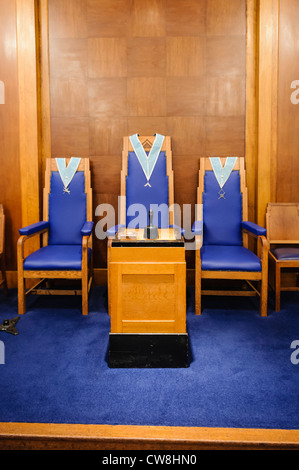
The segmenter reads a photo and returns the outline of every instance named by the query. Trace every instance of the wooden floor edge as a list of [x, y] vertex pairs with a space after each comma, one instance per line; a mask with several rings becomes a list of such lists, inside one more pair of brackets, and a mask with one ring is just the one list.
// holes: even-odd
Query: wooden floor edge
[[299, 449], [299, 430], [283, 430], [224, 428], [169, 427], [142, 426], [62, 424], [40, 423], [0, 423], [0, 450], [9, 450], [29, 449], [38, 450], [42, 449], [53, 450], [74, 449], [121, 450], [190, 450], [219, 449], [228, 450], [235, 449], [264, 450], [271, 449], [278, 450]]

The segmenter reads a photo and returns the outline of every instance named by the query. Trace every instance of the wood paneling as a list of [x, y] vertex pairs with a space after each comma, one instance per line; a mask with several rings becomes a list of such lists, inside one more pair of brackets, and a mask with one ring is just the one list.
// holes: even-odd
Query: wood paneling
[[[46, 159], [51, 157], [51, 126], [50, 103], [50, 98], [49, 43], [48, 16], [48, 0], [39, 0], [36, 4], [36, 33], [37, 37], [36, 46], [37, 51], [36, 55], [37, 82], [37, 96], [38, 104], [37, 108], [38, 120], [38, 136], [39, 158], [39, 174], [40, 188], [44, 188], [44, 183], [46, 164]], [[42, 207], [42, 195], [40, 191], [40, 207]]]
[[5, 104], [0, 104], [0, 141], [1, 145], [0, 160], [1, 173], [0, 182], [0, 204], [3, 204], [6, 218], [6, 244], [6, 266], [8, 270], [16, 270], [16, 246], [18, 235], [18, 230], [21, 224], [21, 202], [19, 154], [19, 122], [18, 111], [19, 107], [18, 92], [18, 78], [16, 44], [16, 20], [15, 3], [10, 0], [0, 0], [0, 53], [1, 59], [0, 80], [4, 83], [5, 91]]
[[153, 37], [137, 37], [135, 38], [129, 38], [127, 44], [127, 73], [128, 77], [144, 77], [145, 75], [149, 77], [165, 77], [166, 67], [166, 45], [165, 38]]
[[195, 76], [199, 77], [205, 72], [205, 43], [204, 38], [200, 36], [196, 37], [194, 36], [190, 37], [186, 36], [180, 37], [171, 37], [167, 38], [167, 76], [181, 76], [186, 77]]
[[128, 110], [127, 111], [129, 116], [166, 116], [166, 79], [162, 77], [146, 77], [140, 77], [128, 78], [127, 85]]
[[53, 118], [57, 117], [61, 118], [66, 117], [89, 117], [89, 112], [88, 91], [86, 88], [84, 79], [71, 78], [73, 79], [65, 78], [53, 78], [51, 81], [51, 114]]
[[83, 79], [87, 80], [88, 50], [88, 42], [87, 38], [51, 38], [51, 56], [55, 58], [55, 60], [51, 60], [51, 82], [53, 78]]
[[258, 96], [259, 115], [258, 116], [258, 176], [257, 199], [257, 220], [259, 224], [265, 226], [265, 219], [267, 203], [275, 199], [276, 170], [277, 148], [277, 97], [278, 75], [278, 56], [279, 12], [279, 0], [267, 0], [260, 2], [259, 9], [259, 53]]
[[51, 127], [52, 137], [54, 134], [55, 139], [52, 138], [52, 157], [66, 157], [75, 156], [77, 157], [88, 156], [89, 152], [89, 118], [79, 117], [52, 117], [51, 122]]
[[130, 30], [130, 35], [137, 37], [154, 37], [165, 36], [165, 20], [166, 16], [165, 5], [165, 0], [132, 0], [131, 7], [131, 12], [129, 20]]
[[127, 76], [127, 59], [126, 55], [127, 51], [127, 42], [125, 38], [90, 38], [88, 41], [88, 75], [90, 78], [115, 77], [122, 77]]
[[[104, 156], [108, 155], [120, 157], [119, 150], [122, 144], [123, 136], [127, 135], [127, 119], [122, 117], [101, 117], [91, 120], [89, 126], [89, 133], [90, 155], [100, 155]], [[113, 181], [111, 181], [112, 185]]]
[[211, 117], [207, 117], [206, 122], [206, 154], [210, 156], [231, 155], [244, 156], [244, 142], [245, 122], [243, 116], [229, 116], [224, 120], [222, 116], [213, 116]]
[[232, 0], [219, 2], [219, 0], [207, 0], [207, 35], [234, 36], [244, 35], [246, 32], [246, 27], [244, 21], [244, 4], [243, 0]]
[[112, 78], [100, 78], [88, 80], [89, 110], [89, 114], [91, 118], [101, 117], [112, 117], [127, 116], [127, 82], [126, 78], [110, 77]]
[[[215, 156], [225, 153], [245, 155], [245, 94], [246, 0], [175, 0], [68, 0], [64, 2], [49, 0], [50, 64], [52, 146], [52, 156], [88, 155], [91, 160], [95, 205], [104, 202], [116, 205], [120, 178], [120, 159], [123, 136], [132, 134], [151, 135], [157, 132], [171, 137], [174, 162], [175, 198], [180, 204], [195, 203], [197, 182], [198, 158], [210, 152]], [[95, 267], [106, 267], [106, 241], [95, 240]]]
[[206, 31], [206, 19], [207, 1], [181, 0], [166, 0], [166, 9], [167, 13], [165, 18], [166, 24], [166, 35], [175, 37], [186, 36], [194, 36], [205, 35]]
[[256, 201], [257, 197], [256, 192], [257, 168], [258, 125], [258, 108], [257, 97], [258, 93], [257, 88], [258, 54], [257, 27], [258, 22], [257, 7], [257, 0], [247, 0], [246, 29], [247, 29], [246, 40], [246, 111], [245, 148], [248, 192], [248, 210], [249, 220], [256, 221]]
[[87, 37], [87, 15], [86, 0], [50, 0], [51, 17], [49, 24], [49, 32], [51, 37], [56, 38], [83, 38]]
[[243, 37], [243, 41], [241, 41], [241, 37], [235, 36], [208, 36], [206, 46], [206, 72], [207, 76], [236, 77], [244, 78], [245, 64], [245, 37]]
[[[40, 165], [39, 156], [38, 97], [36, 37], [36, 15], [35, 2], [31, 0], [16, 0], [17, 41], [18, 61], [18, 81], [19, 103], [19, 153], [21, 176], [22, 218], [22, 226], [26, 226], [38, 222], [41, 216], [40, 209], [40, 192], [39, 169]], [[27, 254], [31, 249], [31, 242], [28, 246]], [[38, 241], [34, 246], [39, 246]]]
[[[277, 185], [276, 190], [277, 198], [277, 202], [299, 202], [299, 143], [299, 105], [295, 99], [291, 100], [291, 96], [298, 88], [298, 82], [295, 88], [291, 88], [292, 83], [299, 79], [299, 63], [298, 59], [299, 49], [299, 33], [298, 28], [299, 4], [297, 0], [280, 1], [280, 25], [279, 48], [279, 77], [278, 100], [278, 145], [277, 168]], [[299, 96], [295, 93], [295, 98]]]
[[[132, 0], [102, 0], [98, 1], [92, 0], [86, 0], [86, 9], [87, 17], [86, 21], [88, 33], [88, 37], [125, 37], [129, 31], [129, 21], [131, 16], [132, 6]], [[55, 5], [53, 9], [55, 11]]]
[[167, 80], [166, 96], [167, 102], [167, 116], [205, 116], [206, 112], [206, 102], [205, 98], [206, 92], [206, 80], [204, 76], [200, 77], [169, 77]]

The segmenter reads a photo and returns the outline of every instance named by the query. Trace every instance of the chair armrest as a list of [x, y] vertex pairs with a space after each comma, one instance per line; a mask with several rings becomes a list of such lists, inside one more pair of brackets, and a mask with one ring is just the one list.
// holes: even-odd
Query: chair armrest
[[86, 221], [88, 222], [85, 222], [81, 230], [82, 237], [83, 236], [90, 236], [92, 232], [94, 224], [94, 222]]
[[28, 236], [36, 234], [39, 232], [47, 230], [49, 227], [49, 222], [47, 221], [42, 221], [19, 229], [20, 236]]
[[118, 225], [112, 227], [108, 229], [106, 233], [107, 233], [107, 237], [115, 236], [119, 229], [121, 228], [125, 228], [126, 226], [122, 224]]
[[195, 235], [202, 235], [203, 231], [203, 221], [198, 221], [200, 220], [196, 221], [195, 221], [192, 227], [192, 231], [194, 234]]
[[254, 223], [248, 221], [244, 221], [243, 223], [242, 221], [242, 229], [247, 231], [257, 236], [266, 236], [267, 232], [266, 229]]

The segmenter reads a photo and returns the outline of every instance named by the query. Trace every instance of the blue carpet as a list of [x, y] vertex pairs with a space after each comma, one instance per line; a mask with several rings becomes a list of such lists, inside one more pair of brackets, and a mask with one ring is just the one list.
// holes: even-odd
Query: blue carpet
[[[190, 367], [186, 369], [109, 369], [106, 360], [110, 327], [110, 320], [107, 311], [106, 288], [96, 287], [90, 295], [89, 317], [82, 317], [81, 312], [80, 298], [60, 297], [33, 297], [29, 299], [27, 312], [17, 323], [18, 336], [13, 336], [5, 332], [0, 332], [0, 340], [5, 344], [5, 364], [0, 365], [0, 422], [28, 422], [176, 426], [261, 428], [274, 429], [299, 429], [299, 365], [292, 364], [290, 344], [295, 340], [299, 340], [299, 295], [294, 293], [282, 294], [282, 311], [276, 314], [270, 302], [268, 318], [260, 318], [254, 298], [204, 298], [203, 315], [194, 316], [194, 289], [188, 289], [187, 323], [192, 355]], [[10, 291], [8, 297], [0, 292], [0, 323], [17, 315], [17, 291]]]

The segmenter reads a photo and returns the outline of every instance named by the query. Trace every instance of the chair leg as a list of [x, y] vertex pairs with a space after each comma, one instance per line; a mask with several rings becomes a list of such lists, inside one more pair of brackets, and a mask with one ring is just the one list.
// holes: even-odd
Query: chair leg
[[266, 317], [267, 315], [268, 299], [268, 281], [269, 283], [268, 274], [268, 245], [266, 240], [265, 237], [260, 237], [261, 243], [262, 252], [261, 255], [261, 263], [262, 267], [261, 274], [261, 280], [260, 303], [260, 314], [262, 317]]
[[88, 276], [83, 275], [82, 278], [82, 315], [88, 315]]
[[25, 314], [26, 310], [25, 288], [25, 280], [22, 275], [18, 274], [18, 311], [19, 315], [21, 315]]
[[276, 263], [275, 276], [275, 311], [278, 312], [280, 311], [280, 299], [281, 281], [281, 271], [280, 267], [278, 263]]
[[262, 317], [266, 317], [267, 315], [268, 295], [268, 280], [266, 279], [262, 279], [261, 285], [260, 302], [260, 314]]
[[197, 315], [201, 315], [201, 265], [200, 252], [196, 250], [196, 254], [195, 279], [195, 314]]

